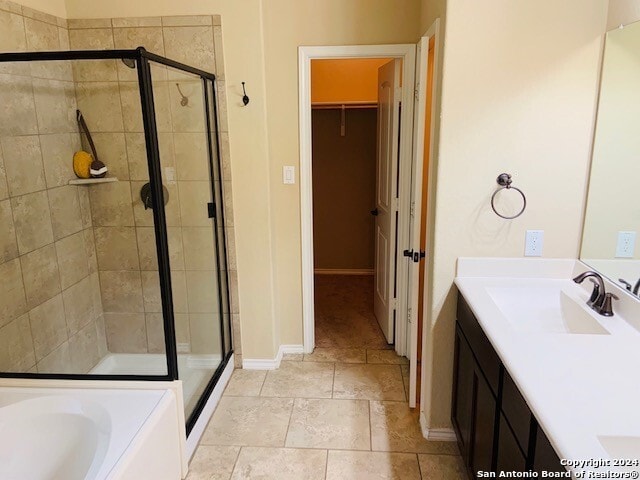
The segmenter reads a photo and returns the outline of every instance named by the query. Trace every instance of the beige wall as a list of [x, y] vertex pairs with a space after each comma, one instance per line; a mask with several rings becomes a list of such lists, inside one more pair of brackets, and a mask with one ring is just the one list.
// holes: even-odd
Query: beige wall
[[[66, 4], [65, 0], [21, 0], [19, 3], [31, 10], [30, 13], [34, 15], [39, 16], [42, 20], [43, 16], [40, 14], [43, 13], [56, 16], [63, 20], [67, 18]], [[4, 8], [3, 5], [6, 6], [11, 5], [11, 2], [4, 0], [0, 0], [0, 8]]]
[[620, 25], [625, 25], [640, 20], [640, 3], [636, 0], [609, 0], [607, 27], [607, 31], [616, 28]]
[[[589, 259], [610, 259], [615, 257], [618, 231], [640, 231], [640, 211], [638, 195], [638, 180], [640, 176], [640, 137], [637, 126], [640, 113], [640, 23], [610, 31], [607, 35], [598, 111], [597, 127], [595, 137], [581, 257]], [[640, 260], [640, 245], [636, 245], [635, 258]]]
[[446, 8], [447, 4], [446, 0], [421, 0], [420, 19], [420, 26], [419, 31], [420, 35], [424, 34], [435, 21], [438, 17], [442, 23], [441, 28], [444, 28], [444, 22], [446, 15]]
[[[434, 256], [433, 306], [429, 328], [431, 337], [423, 364], [431, 366], [432, 379], [425, 406], [428, 424], [433, 428], [449, 426], [453, 339], [456, 295], [453, 285], [457, 256], [523, 256], [525, 229], [545, 230], [544, 256], [575, 258], [580, 244], [582, 215], [589, 162], [597, 87], [601, 40], [605, 26], [607, 5], [605, 0], [575, 0], [563, 2], [529, 0], [515, 4], [508, 0], [494, 0], [480, 3], [470, 0], [450, 0], [447, 5], [447, 20], [444, 66], [441, 133], [437, 178], [437, 197]], [[523, 216], [513, 221], [502, 220], [491, 211], [488, 201], [495, 188], [495, 177], [504, 171], [514, 174], [514, 185], [522, 188], [528, 198], [528, 207]]]
[[300, 227], [300, 196], [299, 185], [283, 185], [280, 180], [283, 165], [299, 166], [298, 119], [298, 45], [317, 45], [415, 43], [418, 36], [419, 1], [410, 0], [393, 1], [383, 0], [330, 0], [319, 2], [312, 0], [269, 0], [264, 3], [264, 28], [269, 146], [271, 177], [271, 221], [274, 245], [274, 275], [276, 318], [280, 320], [281, 344], [302, 344], [301, 246]]

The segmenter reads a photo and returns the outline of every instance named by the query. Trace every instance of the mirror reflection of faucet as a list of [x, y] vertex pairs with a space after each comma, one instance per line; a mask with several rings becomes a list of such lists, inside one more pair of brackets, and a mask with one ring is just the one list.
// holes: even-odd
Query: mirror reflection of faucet
[[621, 278], [619, 278], [618, 281], [620, 283], [624, 286], [627, 291], [632, 292], [632, 285], [628, 282], [625, 280]]
[[636, 282], [634, 286], [633, 285], [622, 278], [619, 278], [618, 281], [620, 283], [624, 286], [626, 290], [635, 295], [638, 296], [640, 292], [640, 279]]

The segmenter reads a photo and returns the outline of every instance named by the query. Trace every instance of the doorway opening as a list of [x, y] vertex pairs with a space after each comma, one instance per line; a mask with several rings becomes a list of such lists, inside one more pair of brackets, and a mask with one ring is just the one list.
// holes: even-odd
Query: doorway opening
[[[315, 346], [321, 348], [378, 349], [393, 349], [395, 329], [393, 305], [389, 316], [387, 307], [392, 299], [389, 295], [390, 270], [395, 270], [395, 258], [389, 258], [393, 244], [397, 243], [395, 225], [387, 216], [396, 215], [391, 204], [397, 193], [397, 182], [393, 182], [391, 161], [397, 162], [397, 152], [400, 99], [394, 97], [400, 86], [401, 60], [390, 58], [345, 58], [341, 59], [316, 59], [311, 62], [312, 154]], [[384, 149], [394, 143], [394, 148]]]
[[[416, 45], [380, 45], [372, 46], [299, 47], [300, 95], [300, 134], [301, 156], [300, 168], [304, 352], [310, 354], [319, 345], [347, 345], [362, 334], [334, 310], [349, 305], [348, 310], [354, 318], [359, 317], [361, 331], [376, 333], [358, 344], [402, 358], [409, 355], [409, 328], [407, 314], [408, 263], [402, 252], [409, 244], [410, 205], [412, 188], [411, 177], [413, 153], [413, 121]], [[329, 141], [329, 150], [342, 142], [356, 140], [355, 135], [361, 135], [363, 144], [354, 150], [375, 151], [374, 170], [367, 170], [368, 181], [363, 183], [361, 203], [343, 198], [339, 202], [335, 192], [329, 195], [333, 209], [327, 212], [314, 194], [321, 165], [314, 156], [318, 153], [317, 141], [323, 135], [312, 128], [323, 121], [333, 128], [334, 139]], [[377, 62], [373, 97], [363, 102], [374, 105], [348, 105], [342, 100], [332, 100], [336, 105], [312, 105], [312, 60], [366, 59]], [[356, 248], [350, 258], [368, 259], [368, 263], [343, 263], [346, 267], [324, 264], [323, 251], [314, 252], [314, 230], [315, 216], [329, 226], [328, 240], [337, 240], [337, 212], [342, 213], [355, 205], [363, 205], [358, 207], [364, 240], [353, 242]], [[331, 189], [355, 180], [347, 177], [363, 176], [356, 167], [358, 162], [347, 155], [325, 179]], [[375, 133], [361, 134], [357, 122], [372, 125], [375, 116]], [[347, 234], [354, 233], [357, 221], [346, 221]], [[357, 86], [363, 81], [361, 76], [351, 75], [348, 80]], [[340, 332], [350, 332], [351, 339], [340, 339]], [[316, 306], [319, 315], [331, 318], [316, 320]], [[334, 164], [338, 153], [328, 153]], [[322, 336], [337, 329], [338, 334]], [[370, 153], [369, 168], [374, 158]], [[408, 382], [415, 382], [408, 373]], [[353, 184], [348, 194], [354, 194]], [[316, 293], [320, 299], [317, 305], [315, 299]], [[316, 324], [319, 337], [316, 343]]]

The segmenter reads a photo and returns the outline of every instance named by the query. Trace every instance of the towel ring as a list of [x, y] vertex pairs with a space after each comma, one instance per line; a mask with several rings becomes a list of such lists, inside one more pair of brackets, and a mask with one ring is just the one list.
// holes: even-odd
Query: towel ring
[[[511, 174], [503, 173], [498, 176], [496, 181], [500, 187], [493, 194], [491, 198], [491, 206], [495, 214], [502, 218], [507, 219], [514, 219], [522, 215], [526, 208], [527, 202], [525, 194], [518, 188], [512, 186], [512, 180]], [[506, 216], [498, 212], [495, 206], [495, 199], [497, 194], [504, 189], [511, 189], [517, 191], [522, 197], [523, 201], [523, 205], [521, 210], [516, 214], [512, 216]]]

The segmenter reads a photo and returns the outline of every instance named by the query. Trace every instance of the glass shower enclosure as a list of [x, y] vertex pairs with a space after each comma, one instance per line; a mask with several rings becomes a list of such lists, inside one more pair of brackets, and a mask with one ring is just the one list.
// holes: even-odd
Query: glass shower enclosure
[[[223, 200], [224, 196], [217, 128], [216, 78], [213, 74], [140, 49], [118, 50], [0, 53], [0, 330], [0, 377], [88, 380], [126, 380], [161, 381], [182, 380], [188, 433], [191, 429], [232, 354], [228, 276]], [[105, 177], [78, 178], [74, 170], [83, 158], [98, 159], [109, 169]]]

